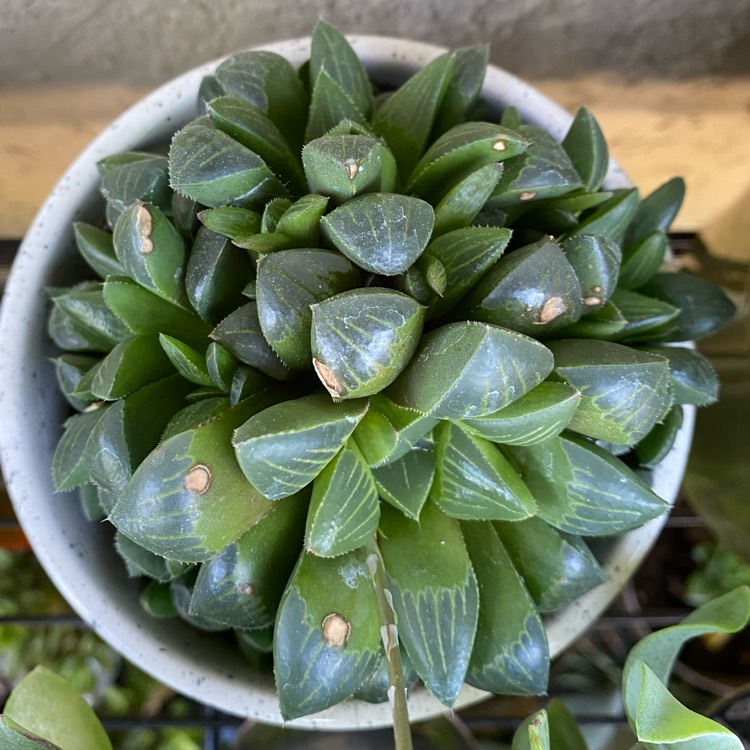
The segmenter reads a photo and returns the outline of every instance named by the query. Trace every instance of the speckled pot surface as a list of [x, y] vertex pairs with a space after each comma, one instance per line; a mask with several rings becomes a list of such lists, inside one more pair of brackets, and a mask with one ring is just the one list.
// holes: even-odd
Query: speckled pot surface
[[[82, 262], [77, 256], [71, 228], [72, 221], [93, 219], [102, 209], [96, 161], [113, 153], [167, 141], [173, 132], [196, 115], [196, 94], [202, 76], [214, 69], [216, 62], [193, 70], [163, 86], [117, 119], [78, 157], [45, 202], [25, 237], [6, 288], [0, 322], [0, 458], [16, 513], [43, 567], [71, 605], [100, 636], [135, 664], [183, 694], [227, 712], [273, 724], [281, 722], [271, 674], [259, 674], [244, 665], [235, 648], [176, 620], [154, 620], [138, 605], [138, 583], [128, 579], [123, 565], [113, 548], [111, 526], [86, 522], [75, 494], [55, 494], [51, 478], [52, 457], [68, 408], [58, 390], [50, 357], [56, 353], [46, 334], [47, 303], [44, 287], [70, 284], [84, 277]], [[613, 541], [604, 553], [603, 566], [610, 580], [547, 620], [551, 654], [557, 655], [582, 634], [628, 580], [657, 537], [663, 523], [663, 518]], [[515, 104], [523, 119], [542, 126], [561, 139], [570, 124], [571, 116], [525, 83], [497, 68], [489, 67], [482, 96], [496, 109]], [[399, 82], [445, 50], [431, 45], [383, 37], [354, 37], [353, 45], [377, 83]], [[291, 722], [291, 726], [325, 729], [372, 728], [391, 724], [390, 707], [351, 700], [323, 712]], [[686, 408], [684, 425], [670, 454], [654, 473], [656, 493], [673, 503], [684, 471], [693, 428], [694, 410]], [[411, 720], [421, 720], [447, 710], [422, 687], [409, 694]], [[309, 56], [309, 39], [277, 43], [262, 48], [279, 52], [297, 66]], [[461, 708], [484, 699], [489, 695], [465, 685], [454, 707]], [[606, 184], [610, 188], [628, 186], [627, 178], [613, 161]]]

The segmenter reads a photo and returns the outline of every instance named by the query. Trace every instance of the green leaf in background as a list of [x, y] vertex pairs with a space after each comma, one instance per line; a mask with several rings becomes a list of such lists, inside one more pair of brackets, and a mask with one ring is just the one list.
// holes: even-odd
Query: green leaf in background
[[604, 181], [609, 165], [609, 156], [607, 144], [600, 127], [593, 115], [586, 107], [581, 107], [577, 112], [571, 125], [562, 143], [563, 148], [570, 158], [573, 165], [583, 181], [586, 190], [594, 192], [599, 189]]
[[[419, 523], [405, 517], [401, 512], [387, 505], [382, 506], [379, 540], [398, 622], [399, 637], [420, 677], [428, 688], [440, 701], [449, 706], [453, 704], [463, 683], [472, 649], [476, 630], [479, 604], [477, 583], [458, 523], [444, 514], [429, 500], [422, 510]], [[440, 540], [439, 557], [435, 555], [436, 540]]]
[[376, 668], [380, 652], [380, 620], [376, 595], [366, 566], [364, 550], [358, 550], [335, 558], [321, 558], [308, 553], [303, 553], [286, 589], [279, 608], [274, 635], [274, 656], [276, 684], [282, 716], [287, 720], [322, 710], [351, 696]]
[[4, 712], [5, 717], [26, 730], [49, 741], [62, 750], [80, 750], [84, 747], [91, 750], [111, 750], [112, 746], [99, 720], [80, 694], [66, 680], [40, 665], [27, 675], [13, 690], [5, 705]]
[[455, 518], [471, 520], [495, 520], [518, 521], [533, 515], [536, 505], [533, 497], [511, 464], [493, 444], [480, 437], [472, 437], [458, 425], [445, 421], [436, 428], [437, 450], [437, 470], [432, 492], [433, 499], [446, 514]]
[[86, 445], [85, 458], [91, 480], [99, 487], [110, 493], [119, 494], [137, 467], [158, 444], [169, 421], [179, 409], [185, 406], [185, 398], [193, 386], [177, 375], [173, 375], [144, 387], [108, 407], [92, 431]]
[[147, 550], [131, 540], [119, 531], [115, 531], [114, 547], [123, 560], [129, 577], [134, 578], [144, 576], [163, 583], [169, 582], [174, 576], [168, 568], [166, 559]]
[[542, 710], [532, 714], [525, 719], [514, 734], [511, 750], [553, 750], [550, 741], [548, 716], [546, 711]]
[[123, 211], [114, 228], [113, 238], [116, 255], [128, 275], [141, 285], [163, 298], [181, 307], [188, 307], [184, 284], [184, 274], [186, 259], [186, 247], [183, 239], [166, 216], [158, 207], [149, 204], [137, 203]]
[[53, 360], [55, 365], [56, 379], [59, 387], [69, 404], [78, 411], [84, 411], [88, 400], [79, 398], [73, 395], [82, 378], [99, 360], [95, 357], [71, 353], [61, 355]]
[[595, 438], [620, 445], [631, 445], [644, 437], [665, 414], [671, 403], [669, 366], [666, 358], [649, 352], [643, 352], [611, 342], [569, 339], [548, 344], [555, 357], [555, 373], [581, 393], [579, 405], [569, 424], [570, 429]]
[[516, 132], [488, 122], [467, 122], [455, 126], [433, 143], [413, 170], [404, 189], [433, 203], [438, 202], [450, 188], [473, 172], [489, 164], [505, 161], [524, 152], [528, 146], [528, 141]]
[[[203, 319], [215, 323], [228, 315], [242, 303], [242, 290], [254, 274], [253, 264], [248, 254], [230, 243], [226, 238], [204, 226], [198, 230], [187, 262], [185, 283], [187, 295], [193, 307]], [[229, 209], [214, 209], [215, 212]]]
[[288, 376], [287, 369], [265, 339], [259, 320], [257, 303], [252, 301], [236, 309], [220, 322], [211, 334], [211, 338], [225, 346], [239, 361], [252, 366], [278, 380], [285, 380]]
[[[664, 336], [660, 336], [661, 340], [676, 341], [698, 340], [710, 335], [726, 324], [734, 317], [736, 310], [735, 305], [720, 288], [702, 278], [684, 273], [657, 273], [648, 284], [639, 290], [643, 294], [662, 300], [680, 309], [679, 315], [668, 326]], [[684, 304], [688, 299], [690, 304]]]
[[76, 222], [73, 226], [76, 245], [79, 251], [91, 268], [103, 278], [112, 275], [120, 275], [125, 273], [121, 264], [115, 255], [112, 234], [95, 226], [81, 222]]
[[152, 204], [163, 210], [169, 209], [171, 202], [171, 192], [169, 184], [168, 161], [164, 156], [144, 154], [144, 158], [114, 167], [106, 169], [102, 177], [100, 190], [107, 203], [107, 216], [110, 223], [114, 224], [121, 214], [135, 203], [140, 202]]
[[611, 239], [601, 235], [575, 235], [563, 242], [561, 246], [566, 258], [573, 268], [581, 286], [585, 314], [601, 308], [611, 297], [618, 283], [618, 274], [622, 255], [620, 249]]
[[506, 162], [504, 172], [492, 195], [493, 202], [502, 207], [518, 205], [531, 200], [556, 197], [584, 187], [580, 177], [563, 148], [553, 137], [540, 127], [529, 125], [522, 125], [515, 131], [528, 141], [528, 148], [521, 154]]
[[635, 450], [639, 465], [647, 467], [654, 467], [664, 459], [674, 444], [677, 435], [683, 423], [683, 408], [677, 404], [669, 410], [661, 423], [657, 423], [646, 436], [637, 443]]
[[230, 439], [237, 426], [275, 401], [273, 396], [266, 392], [252, 397], [225, 412], [220, 416], [193, 429], [179, 433], [160, 445], [139, 467], [121, 494], [110, 516], [112, 523], [131, 539], [145, 548], [170, 559], [187, 562], [200, 562], [211, 558], [273, 510], [275, 504], [267, 500], [247, 482], [237, 462]]
[[644, 347], [644, 351], [666, 357], [669, 363], [671, 384], [674, 402], [678, 404], [691, 404], [702, 406], [713, 403], [717, 400], [719, 391], [719, 380], [716, 372], [710, 361], [696, 350], [683, 347], [670, 346], [666, 347]]
[[261, 372], [249, 366], [239, 365], [232, 376], [232, 381], [230, 387], [230, 399], [233, 406], [243, 399], [269, 386], [271, 382]]
[[127, 396], [142, 387], [173, 374], [174, 369], [155, 336], [145, 335], [133, 337], [115, 347], [101, 362], [96, 368], [91, 385], [91, 392], [98, 398], [105, 400], [113, 400]]
[[255, 50], [234, 55], [219, 65], [215, 73], [215, 79], [225, 93], [243, 98], [266, 114], [280, 130], [295, 153], [301, 148], [303, 131], [307, 113], [308, 97], [294, 67], [282, 56], [273, 52]]
[[89, 481], [89, 468], [85, 459], [85, 448], [90, 435], [107, 409], [99, 407], [83, 413], [74, 415], [65, 421], [65, 430], [57, 445], [53, 460], [52, 472], [56, 490], [60, 492], [73, 489]]
[[544, 345], [524, 335], [496, 326], [468, 321], [445, 325], [424, 335], [410, 364], [389, 390], [389, 397], [401, 406], [414, 409], [438, 418], [453, 419], [474, 418], [494, 413], [536, 386], [547, 377], [553, 366], [552, 354]]
[[302, 151], [302, 159], [309, 187], [313, 192], [332, 197], [338, 203], [346, 201], [358, 194], [376, 191], [392, 192], [395, 186], [396, 172], [395, 159], [387, 147], [382, 141], [369, 136], [344, 134], [336, 135], [328, 134], [314, 140], [307, 144]]
[[253, 629], [267, 628], [273, 625], [281, 596], [300, 553], [302, 546], [307, 499], [307, 492], [300, 496], [294, 495], [279, 502], [271, 513], [254, 525], [235, 542], [229, 545], [200, 568], [193, 590], [189, 608], [190, 613], [234, 628]]
[[635, 292], [621, 288], [616, 290], [612, 297], [612, 302], [627, 321], [626, 325], [612, 336], [618, 341], [631, 342], [658, 339], [662, 338], [661, 332], [671, 324], [679, 315], [680, 310], [675, 306], [664, 301]]
[[552, 750], [589, 750], [574, 716], [560, 699], [554, 698], [549, 701], [546, 709], [548, 716], [551, 746]]
[[549, 675], [549, 651], [544, 626], [533, 601], [492, 525], [485, 522], [462, 522], [461, 527], [478, 584], [480, 601], [477, 630], [466, 679], [468, 683], [480, 689], [505, 695], [539, 695], [546, 692]]
[[71, 352], [107, 352], [111, 350], [116, 342], [107, 337], [102, 336], [92, 331], [58, 307], [53, 305], [47, 323], [47, 333], [58, 348]]
[[623, 250], [622, 267], [620, 273], [619, 283], [622, 289], [637, 289], [647, 284], [658, 270], [664, 260], [668, 245], [668, 236], [663, 232], [652, 232], [638, 242], [628, 246]]
[[641, 241], [654, 232], [667, 233], [683, 202], [685, 193], [685, 184], [683, 178], [675, 177], [662, 185], [641, 201], [636, 213], [628, 229], [625, 244], [630, 246]]
[[258, 264], [256, 289], [259, 323], [265, 338], [284, 363], [291, 369], [309, 368], [313, 357], [311, 347], [312, 307], [323, 300], [360, 284], [364, 274], [346, 258], [336, 253], [320, 249], [296, 249], [279, 251], [261, 258]]
[[446, 285], [442, 296], [431, 300], [427, 317], [431, 320], [447, 313], [479, 280], [500, 257], [507, 246], [512, 234], [509, 229], [493, 227], [465, 227], [448, 232], [430, 242], [425, 253], [437, 259], [445, 269]]
[[163, 334], [159, 334], [159, 341], [166, 355], [183, 378], [197, 385], [212, 386], [214, 383], [206, 367], [205, 357], [195, 349], [173, 337]]
[[516, 445], [527, 445], [542, 442], [557, 435], [567, 426], [579, 403], [580, 393], [573, 387], [563, 383], [545, 381], [515, 401], [492, 414], [482, 417], [461, 420], [461, 424], [467, 431], [497, 443]]
[[393, 382], [407, 365], [419, 341], [426, 310], [411, 297], [393, 290], [370, 287], [340, 293], [312, 306], [311, 347], [316, 374], [334, 400], [358, 398], [378, 393]]
[[136, 335], [150, 334], [153, 338], [161, 332], [178, 338], [197, 348], [205, 348], [211, 328], [209, 324], [204, 322], [193, 312], [178, 306], [153, 293], [128, 277], [109, 276], [104, 284], [104, 299], [107, 305], [120, 320]]
[[232, 96], [224, 96], [213, 100], [207, 104], [207, 112], [216, 128], [225, 133], [257, 155], [264, 161], [280, 181], [294, 193], [306, 193], [305, 179], [299, 161], [275, 124], [264, 112], [240, 97]]
[[552, 612], [573, 601], [591, 589], [605, 581], [606, 577], [596, 559], [580, 537], [558, 531], [540, 518], [534, 517], [518, 522], [495, 522], [494, 527], [514, 565], [520, 574], [539, 611], [543, 613]]
[[304, 141], [309, 142], [326, 134], [337, 124], [343, 120], [350, 120], [363, 126], [367, 123], [367, 117], [352, 99], [330, 74], [327, 69], [323, 68], [319, 72], [314, 82]]
[[498, 261], [482, 278], [460, 305], [460, 310], [472, 319], [507, 327], [529, 335], [542, 336], [546, 333], [558, 330], [576, 321], [583, 311], [581, 286], [573, 269], [556, 241], [547, 238], [518, 249]]
[[379, 496], [410, 518], [418, 521], [421, 510], [429, 495], [435, 473], [436, 465], [435, 451], [431, 444], [420, 442], [399, 458], [383, 466], [372, 470]]
[[367, 410], [368, 404], [366, 399], [335, 404], [321, 393], [297, 399], [285, 401], [265, 409], [250, 418], [235, 431], [233, 442], [240, 466], [249, 481], [266, 497], [276, 500], [292, 494], [309, 484], [334, 457], [346, 442]]
[[155, 618], [169, 618], [176, 617], [178, 613], [172, 601], [171, 589], [169, 582], [160, 582], [155, 580], [149, 582], [140, 594], [139, 603], [146, 613]]
[[586, 440], [561, 435], [537, 445], [509, 447], [505, 449], [517, 464], [521, 472], [521, 476], [537, 501], [537, 515], [558, 529], [567, 533], [584, 536], [609, 536], [637, 527], [667, 511], [669, 506], [627, 467], [607, 451]]
[[[335, 209], [320, 221], [324, 236], [345, 255], [365, 270], [382, 275], [395, 275], [406, 271], [419, 256], [428, 244], [434, 223], [434, 212], [429, 204], [417, 198], [393, 193], [377, 193], [357, 196]], [[363, 232], [363, 227], [368, 227], [369, 231]]]
[[375, 481], [367, 464], [353, 441], [349, 441], [321, 471], [314, 481], [305, 532], [305, 549], [315, 555], [326, 557], [335, 557], [364, 545], [376, 533], [380, 512], [380, 508]]
[[130, 330], [111, 310], [106, 304], [103, 291], [103, 284], [86, 284], [55, 295], [52, 300], [54, 305], [61, 310], [64, 314], [87, 332], [87, 336], [96, 340], [101, 340], [104, 346], [113, 346], [130, 336]]
[[435, 59], [412, 76], [377, 109], [372, 121], [373, 126], [377, 133], [385, 138], [397, 161], [400, 174], [403, 180], [410, 174], [424, 152], [444, 98], [450, 85], [455, 65], [455, 53], [448, 53]]
[[177, 132], [172, 141], [169, 156], [171, 181], [174, 189], [204, 205], [212, 208], [230, 204], [246, 207], [261, 204], [273, 196], [286, 195], [286, 190], [259, 156], [222, 131], [211, 128], [192, 126]]
[[625, 233], [638, 209], [639, 199], [638, 191], [633, 188], [614, 191], [613, 197], [599, 206], [591, 213], [586, 215], [575, 230], [575, 234], [598, 235], [606, 236], [618, 245], [622, 244]]

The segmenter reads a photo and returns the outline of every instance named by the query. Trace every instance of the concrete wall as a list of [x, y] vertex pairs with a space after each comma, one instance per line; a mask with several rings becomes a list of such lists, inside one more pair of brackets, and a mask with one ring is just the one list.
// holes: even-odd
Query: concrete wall
[[369, 0], [133, 0], [0, 0], [0, 86], [14, 86], [22, 83], [112, 81], [140, 85], [157, 84], [194, 65], [261, 42], [306, 35], [321, 15], [347, 32], [402, 35], [451, 46], [490, 41], [493, 61], [521, 75], [533, 77], [569, 77], [603, 69], [635, 80], [644, 76], [681, 77], [714, 74], [745, 74], [750, 72], [750, 0]]

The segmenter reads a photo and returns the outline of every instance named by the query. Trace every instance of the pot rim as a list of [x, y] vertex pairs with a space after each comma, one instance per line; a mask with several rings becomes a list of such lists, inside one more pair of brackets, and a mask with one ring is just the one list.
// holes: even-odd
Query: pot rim
[[[127, 659], [183, 694], [227, 712], [271, 724], [282, 724], [272, 677], [243, 668], [227, 650], [219, 654], [216, 641], [180, 622], [154, 620], [139, 608], [136, 583], [128, 580], [111, 544], [110, 534], [84, 519], [74, 496], [54, 493], [49, 468], [66, 407], [57, 390], [50, 358], [55, 350], [44, 334], [47, 314], [44, 286], [75, 281], [80, 267], [74, 259], [71, 223], [84, 218], [97, 199], [99, 178], [95, 163], [109, 154], [162, 141], [196, 114], [195, 99], [199, 83], [224, 57], [177, 76], [135, 104], [113, 122], [74, 161], [40, 208], [24, 239], [8, 279], [0, 314], [0, 455], [9, 492], [18, 517], [40, 562], [61, 593], [87, 624]], [[666, 519], [662, 517], [616, 539], [604, 565], [609, 580], [545, 621], [553, 657], [566, 648], [604, 611], [654, 543]], [[350, 41], [376, 81], [398, 83], [447, 49], [433, 45], [395, 37], [351, 36]], [[544, 127], [557, 138], [562, 138], [573, 118], [563, 109], [517, 77], [489, 65], [482, 94], [498, 108], [514, 103], [524, 120]], [[390, 705], [350, 700], [317, 714], [286, 722], [286, 726], [328, 730], [367, 729], [391, 725]], [[654, 472], [654, 490], [672, 505], [685, 467], [693, 429], [694, 409], [689, 407], [673, 450]], [[449, 711], [421, 686], [409, 694], [410, 720], [422, 720]], [[309, 36], [255, 47], [280, 53], [298, 67], [309, 55]], [[453, 709], [465, 708], [492, 695], [464, 685]], [[606, 185], [612, 189], [631, 186], [617, 162], [611, 160]], [[191, 654], [211, 655], [210, 662], [196, 663]]]

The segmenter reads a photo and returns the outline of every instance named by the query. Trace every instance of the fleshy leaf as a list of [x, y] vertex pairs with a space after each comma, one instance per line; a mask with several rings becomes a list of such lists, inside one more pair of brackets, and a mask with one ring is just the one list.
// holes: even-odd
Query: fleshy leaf
[[169, 618], [178, 616], [177, 611], [173, 604], [169, 582], [160, 582], [155, 580], [148, 583], [141, 593], [139, 600], [141, 606], [148, 615], [157, 618]]
[[236, 358], [222, 345], [215, 341], [210, 343], [206, 352], [205, 363], [207, 371], [213, 384], [218, 388], [226, 392], [231, 389], [234, 373], [239, 364]]
[[674, 402], [678, 404], [691, 404], [702, 406], [713, 403], [718, 399], [719, 385], [718, 377], [710, 361], [696, 350], [682, 347], [670, 346], [666, 347], [644, 347], [644, 351], [659, 355], [667, 358], [670, 370], [670, 380]]
[[357, 104], [336, 81], [324, 66], [319, 72], [315, 80], [304, 139], [308, 142], [326, 134], [338, 123], [343, 120], [349, 120], [364, 125], [367, 121], [367, 117]]
[[581, 221], [576, 229], [574, 234], [605, 235], [618, 245], [622, 244], [625, 233], [638, 208], [639, 200], [638, 191], [633, 188], [614, 191], [613, 197], [599, 206], [596, 210]]
[[381, 467], [373, 469], [372, 473], [375, 479], [379, 496], [410, 518], [418, 521], [421, 510], [429, 495], [435, 473], [436, 463], [434, 447], [426, 442], [417, 444], [402, 456]]
[[84, 410], [88, 400], [79, 398], [73, 395], [82, 378], [99, 360], [95, 357], [71, 353], [62, 355], [54, 360], [56, 376], [58, 386], [70, 405], [78, 411]]
[[518, 521], [533, 515], [535, 508], [535, 500], [511, 464], [494, 445], [480, 437], [472, 437], [458, 425], [445, 421], [436, 428], [437, 448], [437, 470], [432, 492], [433, 499], [446, 514], [455, 518], [470, 520], [494, 520]]
[[461, 527], [478, 584], [480, 601], [477, 630], [466, 679], [468, 683], [480, 689], [505, 695], [538, 695], [546, 692], [549, 675], [550, 656], [544, 626], [533, 601], [492, 525], [485, 522], [462, 522]]
[[311, 334], [313, 315], [311, 307], [327, 298], [359, 285], [362, 280], [362, 272], [347, 259], [337, 253], [319, 249], [280, 250], [260, 259], [258, 266], [256, 289], [259, 324], [265, 338], [286, 365], [292, 369], [309, 368], [312, 359]]
[[71, 352], [108, 352], [118, 343], [109, 337], [92, 330], [78, 320], [68, 314], [57, 305], [53, 305], [47, 324], [47, 332], [54, 343], [61, 349]]
[[566, 258], [573, 268], [581, 286], [585, 314], [601, 308], [611, 297], [618, 283], [618, 277], [622, 256], [619, 246], [607, 237], [600, 235], [575, 235], [563, 242], [561, 246]]
[[335, 209], [320, 221], [324, 236], [340, 251], [358, 265], [368, 271], [383, 275], [395, 275], [406, 271], [423, 251], [429, 242], [434, 222], [434, 212], [429, 204], [417, 198], [393, 193], [378, 193], [357, 196]]
[[505, 449], [514, 460], [521, 471], [521, 476], [537, 501], [537, 515], [561, 531], [581, 536], [609, 536], [638, 527], [667, 511], [669, 506], [618, 459], [605, 450], [586, 440], [561, 435], [537, 445], [509, 447]]
[[85, 459], [85, 453], [86, 445], [90, 435], [105, 412], [105, 408], [97, 408], [90, 411], [74, 415], [65, 422], [65, 430], [57, 445], [54, 456], [52, 469], [55, 486], [58, 492], [73, 489], [89, 481], [89, 468]]
[[182, 432], [163, 443], [144, 460], [122, 492], [110, 516], [111, 522], [126, 535], [145, 548], [173, 560], [195, 562], [211, 559], [276, 507], [247, 482], [237, 462], [231, 443], [232, 434], [238, 425], [273, 402], [275, 398], [267, 391], [250, 398], [225, 412], [220, 416], [193, 429]]
[[560, 699], [552, 698], [547, 706], [551, 746], [555, 750], [589, 750], [574, 716]]
[[102, 284], [88, 285], [80, 287], [75, 287], [53, 297], [53, 304], [77, 324], [87, 331], [87, 335], [96, 339], [101, 339], [104, 346], [113, 346], [127, 338], [131, 335], [129, 328], [114, 314], [105, 301]]
[[230, 387], [230, 399], [233, 406], [243, 399], [269, 386], [271, 382], [261, 372], [252, 367], [243, 365], [239, 365], [233, 375]]
[[494, 526], [506, 550], [525, 583], [540, 612], [551, 612], [569, 603], [607, 579], [596, 559], [580, 537], [558, 531], [540, 518], [533, 517], [519, 522], [496, 522]]
[[214, 383], [206, 367], [205, 357], [193, 348], [173, 337], [163, 334], [159, 334], [159, 341], [164, 351], [174, 366], [183, 378], [198, 385], [210, 386]]
[[114, 539], [114, 547], [124, 562], [129, 578], [135, 578], [144, 576], [163, 583], [171, 581], [174, 576], [168, 568], [166, 559], [142, 547], [131, 540], [119, 531], [116, 531]]
[[54, 744], [43, 738], [37, 736], [17, 724], [8, 717], [0, 714], [0, 745], [6, 750], [64, 750], [58, 745]]
[[683, 411], [681, 406], [677, 405], [672, 407], [661, 422], [656, 424], [651, 430], [634, 448], [639, 465], [647, 467], [654, 467], [663, 460], [669, 452], [683, 423]]
[[350, 442], [342, 448], [328, 465], [324, 467], [314, 481], [305, 532], [305, 547], [308, 552], [322, 557], [335, 557], [360, 547], [372, 538], [376, 531], [380, 514], [380, 509], [375, 481], [363, 457], [354, 443]]
[[95, 226], [77, 221], [73, 226], [76, 243], [79, 252], [94, 271], [104, 278], [110, 275], [119, 275], [124, 274], [124, 269], [115, 255], [112, 234]]
[[419, 341], [426, 310], [409, 296], [393, 290], [371, 287], [344, 292], [312, 306], [311, 350], [316, 373], [334, 400], [358, 398], [378, 393], [393, 382], [408, 363]]
[[627, 231], [626, 244], [631, 245], [639, 242], [655, 231], [666, 233], [669, 229], [682, 204], [685, 193], [685, 184], [683, 178], [675, 177], [662, 185], [641, 201], [636, 213]]
[[586, 313], [576, 322], [564, 328], [558, 335], [567, 338], [583, 338], [608, 339], [615, 336], [627, 326], [627, 321], [617, 307], [610, 301], [599, 308], [590, 313]]
[[233, 441], [239, 464], [248, 480], [266, 497], [276, 500], [290, 495], [309, 484], [334, 457], [345, 443], [367, 410], [367, 400], [361, 400], [335, 404], [321, 393], [294, 400], [288, 400], [270, 407], [253, 416], [236, 430]]
[[261, 216], [258, 212], [235, 206], [223, 206], [216, 208], [202, 210], [199, 215], [200, 221], [210, 230], [234, 241], [239, 244], [243, 240], [256, 234], [261, 231]]
[[271, 513], [253, 526], [238, 539], [201, 567], [193, 589], [188, 612], [231, 627], [245, 629], [267, 628], [273, 625], [279, 601], [302, 548], [305, 513], [307, 506], [306, 497], [296, 495], [279, 502]]
[[194, 403], [191, 403], [176, 413], [169, 421], [163, 432], [161, 440], [163, 442], [180, 433], [194, 428], [225, 412], [230, 406], [229, 400], [224, 396], [216, 396], [216, 397], [201, 399]]
[[[477, 583], [458, 523], [441, 512], [435, 505], [428, 501], [422, 510], [419, 523], [409, 519], [396, 509], [386, 505], [382, 506], [379, 540], [395, 611], [397, 615], [399, 637], [420, 677], [431, 692], [443, 703], [450, 706], [455, 700], [464, 680], [475, 637], [479, 605]], [[436, 540], [440, 540], [439, 557], [435, 555]]]
[[665, 233], [657, 231], [647, 235], [640, 241], [625, 248], [623, 255], [619, 281], [620, 286], [625, 289], [637, 289], [648, 283], [659, 269], [664, 260], [668, 244], [668, 239]]
[[646, 341], [660, 338], [659, 333], [667, 326], [678, 317], [680, 311], [678, 307], [658, 299], [625, 289], [619, 287], [612, 296], [612, 302], [627, 321], [626, 325], [612, 337], [619, 341]]
[[282, 717], [289, 719], [319, 711], [350, 697], [375, 669], [380, 653], [380, 621], [376, 595], [366, 566], [364, 550], [358, 550], [336, 558], [321, 558], [308, 553], [303, 553], [286, 589], [279, 608], [274, 635], [274, 659], [276, 683]]
[[511, 750], [553, 750], [550, 742], [548, 716], [545, 710], [541, 710], [532, 714], [525, 719], [521, 724], [514, 735], [512, 743]]
[[562, 142], [563, 147], [584, 183], [586, 189], [593, 192], [600, 188], [606, 175], [609, 164], [608, 148], [600, 127], [593, 115], [586, 107], [581, 107], [577, 112], [571, 126]]
[[547, 377], [553, 366], [552, 354], [544, 345], [524, 335], [492, 325], [467, 321], [443, 326], [425, 335], [409, 365], [389, 391], [389, 397], [399, 405], [417, 410], [435, 417], [449, 419], [474, 418], [494, 413], [536, 386]]
[[620, 445], [630, 445], [644, 437], [665, 414], [671, 403], [668, 362], [664, 357], [605, 341], [568, 339], [564, 341], [552, 342], [549, 346], [554, 354], [556, 373], [581, 393], [579, 405], [569, 424], [569, 428], [586, 435]]
[[326, 196], [310, 193], [295, 201], [280, 217], [277, 224], [276, 231], [288, 237], [299, 247], [309, 246], [314, 247], [319, 245], [319, 226], [320, 220], [327, 208], [328, 200]]
[[107, 202], [107, 215], [110, 223], [114, 223], [124, 211], [137, 202], [151, 203], [163, 210], [169, 209], [171, 202], [171, 191], [169, 185], [168, 162], [165, 156], [152, 155], [148, 158], [140, 158], [134, 161], [107, 169], [103, 173], [100, 187], [102, 194]]
[[462, 420], [461, 424], [467, 431], [497, 443], [516, 445], [528, 445], [541, 442], [557, 435], [567, 426], [578, 405], [580, 394], [575, 388], [564, 383], [552, 382], [543, 382], [520, 398], [496, 412], [487, 416]]

